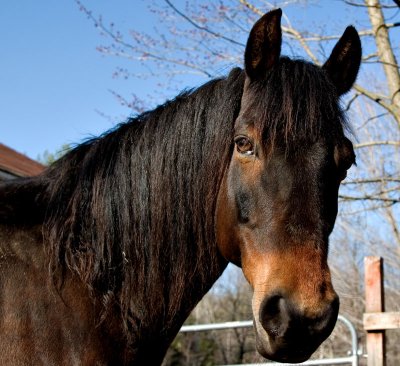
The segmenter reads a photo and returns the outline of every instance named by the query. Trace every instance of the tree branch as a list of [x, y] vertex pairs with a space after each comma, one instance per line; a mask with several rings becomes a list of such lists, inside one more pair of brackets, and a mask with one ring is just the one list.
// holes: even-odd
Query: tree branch
[[363, 196], [358, 196], [360, 197], [355, 196], [339, 195], [339, 198], [344, 200], [359, 201], [364, 201], [368, 200], [375, 201], [390, 202], [393, 204], [399, 203], [400, 201], [400, 199], [398, 198], [389, 198], [375, 197], [367, 195]]
[[355, 150], [356, 149], [374, 146], [389, 145], [396, 146], [400, 146], [400, 141], [391, 141], [387, 140], [385, 141], [376, 141], [368, 142], [357, 144], [354, 145]]
[[168, 0], [164, 0], [170, 8], [197, 29], [204, 31], [218, 38], [222, 39], [231, 43], [237, 45], [244, 47], [246, 45], [242, 43], [230, 38], [223, 35], [219, 33], [215, 32], [208, 28], [200, 25], [193, 21], [192, 19], [182, 12], [177, 8]]
[[344, 181], [340, 184], [344, 185], [361, 184], [381, 183], [387, 182], [391, 182], [400, 183], [400, 178], [381, 177], [381, 178], [362, 179], [358, 179], [350, 181]]
[[375, 102], [388, 111], [394, 118], [397, 122], [400, 127], [400, 115], [399, 111], [396, 107], [395, 105], [391, 104], [385, 102], [381, 96], [366, 89], [357, 84], [354, 84], [353, 87], [354, 89], [369, 99]]

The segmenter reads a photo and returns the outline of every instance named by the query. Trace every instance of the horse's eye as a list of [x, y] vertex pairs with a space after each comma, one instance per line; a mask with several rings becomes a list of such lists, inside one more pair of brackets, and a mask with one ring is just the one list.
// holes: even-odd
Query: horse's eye
[[236, 147], [238, 152], [245, 155], [253, 155], [254, 153], [253, 149], [253, 145], [250, 140], [246, 137], [241, 136], [241, 137], [236, 138], [235, 141]]

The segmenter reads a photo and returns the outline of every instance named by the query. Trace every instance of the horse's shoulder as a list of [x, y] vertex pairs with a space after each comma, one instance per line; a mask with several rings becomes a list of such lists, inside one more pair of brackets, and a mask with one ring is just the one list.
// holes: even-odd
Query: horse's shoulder
[[42, 269], [46, 264], [46, 257], [41, 226], [35, 226], [29, 227], [17, 225], [8, 225], [0, 224], [0, 271], [4, 270], [5, 267], [10, 268], [12, 272], [18, 269], [38, 268]]

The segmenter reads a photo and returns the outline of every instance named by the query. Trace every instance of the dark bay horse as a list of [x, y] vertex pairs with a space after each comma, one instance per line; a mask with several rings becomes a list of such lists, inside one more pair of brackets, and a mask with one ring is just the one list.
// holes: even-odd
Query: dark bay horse
[[307, 359], [331, 332], [337, 319], [339, 300], [332, 286], [327, 262], [328, 238], [333, 228], [337, 212], [338, 186], [355, 159], [351, 142], [344, 135], [346, 123], [338, 98], [350, 89], [357, 76], [361, 57], [360, 39], [354, 27], [348, 27], [323, 67], [281, 56], [281, 10], [275, 10], [263, 16], [251, 29], [244, 56], [244, 70], [234, 68], [227, 77], [210, 81], [196, 90], [184, 93], [152, 111], [130, 120], [102, 136], [79, 145], [37, 177], [16, 180], [0, 185], [0, 365], [160, 365], [169, 345], [190, 312], [221, 274], [229, 261], [241, 266], [254, 291], [252, 306], [258, 351], [268, 359], [289, 362], [299, 362]]

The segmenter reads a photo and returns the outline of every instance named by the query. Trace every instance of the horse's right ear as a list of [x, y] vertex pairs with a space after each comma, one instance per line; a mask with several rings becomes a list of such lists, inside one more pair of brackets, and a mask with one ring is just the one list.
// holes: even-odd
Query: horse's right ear
[[281, 21], [282, 12], [280, 8], [269, 12], [262, 16], [254, 25], [250, 32], [246, 47], [244, 59], [246, 73], [250, 80], [255, 80], [265, 76], [266, 72], [272, 68], [279, 61], [282, 40]]
[[351, 26], [346, 28], [344, 33], [334, 48], [329, 58], [323, 66], [323, 68], [328, 74], [335, 86], [339, 95], [343, 94], [350, 90], [356, 79], [360, 67], [362, 51], [360, 38], [355, 28]]

